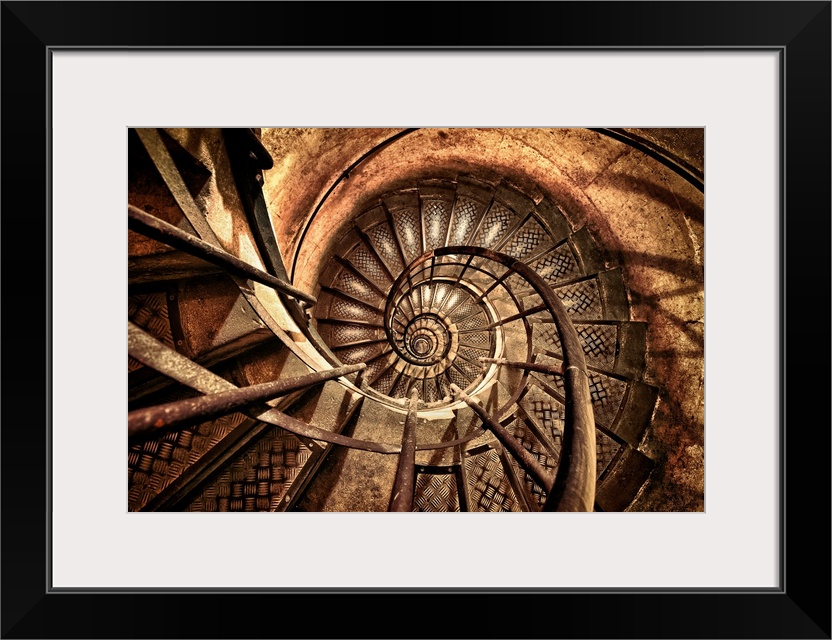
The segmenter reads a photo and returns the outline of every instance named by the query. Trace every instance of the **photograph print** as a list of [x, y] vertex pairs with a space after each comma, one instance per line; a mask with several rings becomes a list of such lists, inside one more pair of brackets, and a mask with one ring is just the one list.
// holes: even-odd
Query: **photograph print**
[[251, 512], [541, 512], [704, 512], [704, 128], [249, 128], [128, 129], [128, 511]]

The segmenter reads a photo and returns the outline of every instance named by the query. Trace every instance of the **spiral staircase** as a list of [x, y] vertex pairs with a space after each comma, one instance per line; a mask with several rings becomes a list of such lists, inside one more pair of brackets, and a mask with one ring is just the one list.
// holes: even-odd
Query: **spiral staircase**
[[222, 130], [211, 139], [218, 163], [188, 151], [184, 140], [163, 130], [130, 131], [129, 397], [128, 508], [132, 511], [579, 511], [626, 510], [658, 464], [638, 448], [651, 423], [660, 389], [644, 381], [648, 325], [633, 320], [622, 267], [585, 226], [573, 227], [560, 202], [536, 188], [522, 188], [495, 174], [443, 170], [368, 193], [316, 252], [318, 264], [294, 267], [314, 271], [317, 284], [305, 289], [291, 284], [263, 195], [263, 175], [275, 162], [252, 130]]

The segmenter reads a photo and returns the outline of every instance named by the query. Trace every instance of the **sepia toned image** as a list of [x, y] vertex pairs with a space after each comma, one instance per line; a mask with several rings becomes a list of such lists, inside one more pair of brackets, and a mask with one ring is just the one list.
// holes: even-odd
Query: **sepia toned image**
[[[805, 326], [795, 321], [797, 281], [817, 283], [829, 265], [829, 2], [423, 4], [392, 32], [389, 11], [283, 3], [170, 3], [33, 3], [4, 4], [8, 146], [7, 209], [7, 333], [25, 354], [8, 359], [6, 406], [26, 413], [3, 429], [7, 553], [3, 560], [2, 637], [263, 637], [263, 615], [233, 615], [241, 597], [253, 606], [291, 602], [290, 616], [279, 610], [275, 636], [387, 637], [396, 623], [359, 615], [350, 596], [450, 597], [523, 595], [527, 616], [500, 624], [489, 609], [441, 620], [448, 637], [552, 637], [830, 637], [829, 522], [794, 506], [808, 492], [828, 501], [828, 460], [807, 459], [795, 432], [816, 420], [815, 402], [787, 402], [789, 381], [814, 379], [812, 351], [791, 352]], [[147, 613], [148, 594], [176, 611], [172, 619]], [[539, 605], [569, 603], [565, 615], [543, 615]], [[117, 311], [127, 299], [127, 333]], [[210, 609], [182, 607], [197, 598]]]
[[162, 128], [128, 130], [128, 510], [212, 512], [525, 512], [529, 511], [704, 512], [704, 128]]

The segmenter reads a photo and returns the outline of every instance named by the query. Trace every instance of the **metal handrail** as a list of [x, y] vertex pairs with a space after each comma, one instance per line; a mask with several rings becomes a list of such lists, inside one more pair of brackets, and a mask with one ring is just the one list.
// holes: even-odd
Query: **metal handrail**
[[533, 454], [525, 449], [519, 441], [504, 427], [491, 416], [487, 412], [485, 408], [456, 385], [451, 385], [452, 392], [468, 404], [470, 408], [474, 411], [488, 430], [495, 435], [500, 442], [512, 455], [521, 467], [534, 479], [536, 483], [548, 493], [551, 492], [554, 482], [554, 477], [544, 468]]
[[438, 257], [446, 255], [473, 255], [497, 262], [512, 269], [532, 286], [543, 302], [552, 316], [562, 344], [565, 393], [565, 424], [562, 451], [555, 479], [544, 506], [544, 511], [592, 511], [594, 507], [596, 477], [595, 426], [585, 358], [580, 338], [563, 304], [544, 279], [526, 264], [508, 255], [477, 247], [452, 246], [435, 249], [432, 254]]
[[418, 403], [418, 392], [414, 389], [411, 393], [408, 404], [408, 412], [404, 427], [397, 471], [390, 500], [389, 511], [412, 511], [415, 491], [416, 426]]
[[277, 380], [181, 400], [174, 401], [131, 411], [128, 415], [128, 436], [151, 433], [161, 429], [180, 429], [198, 422], [214, 419], [297, 390], [304, 390], [324, 383], [330, 380], [363, 370], [367, 366], [363, 363], [316, 372], [312, 372], [301, 376]]
[[[238, 389], [235, 385], [164, 344], [154, 337], [133, 323], [128, 321], [128, 351], [130, 355], [147, 366], [200, 393], [209, 394]], [[296, 435], [349, 448], [383, 454], [398, 454], [401, 450], [401, 446], [350, 437], [297, 420], [265, 404], [244, 408], [242, 412], [260, 421], [278, 426]], [[483, 431], [475, 431], [457, 440], [431, 443], [417, 444], [416, 451], [442, 449], [457, 446], [481, 436]]]
[[311, 306], [316, 304], [316, 300], [313, 296], [211, 244], [196, 236], [180, 229], [128, 203], [128, 227], [133, 230], [150, 238], [186, 252], [205, 261], [224, 268], [231, 273], [269, 286]]

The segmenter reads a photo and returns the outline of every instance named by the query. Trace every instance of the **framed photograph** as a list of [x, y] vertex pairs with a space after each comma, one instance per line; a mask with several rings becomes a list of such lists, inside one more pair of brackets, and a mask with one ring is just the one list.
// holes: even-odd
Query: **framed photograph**
[[[657, 3], [75, 3], [3, 2], [5, 399], [2, 437], [2, 637], [394, 637], [412, 634], [463, 637], [830, 637], [829, 409], [814, 389], [828, 389], [827, 333], [804, 319], [804, 309], [828, 310], [830, 214], [830, 2]], [[414, 622], [392, 627], [378, 605], [392, 604]]]

